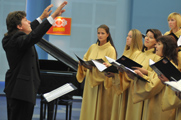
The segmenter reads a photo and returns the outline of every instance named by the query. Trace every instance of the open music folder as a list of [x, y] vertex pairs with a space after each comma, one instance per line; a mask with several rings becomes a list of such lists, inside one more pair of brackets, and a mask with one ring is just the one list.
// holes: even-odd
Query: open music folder
[[[95, 64], [91, 61], [93, 60], [85, 61], [78, 56], [74, 53], [75, 55], [82, 65], [84, 64], [87, 65], [95, 66]], [[105, 61], [102, 59], [95, 59], [98, 61], [102, 63]]]
[[43, 94], [43, 96], [46, 100], [47, 102], [51, 102], [51, 101], [56, 99], [72, 91], [78, 89], [71, 83], [67, 83], [63, 85], [58, 88], [47, 93]]
[[163, 75], [169, 79], [171, 81], [177, 81], [181, 79], [181, 72], [168, 60], [165, 56], [164, 58], [158, 61], [159, 62], [154, 62], [154, 61], [150, 59], [149, 62], [150, 67], [159, 75], [163, 74]]
[[174, 91], [180, 91], [181, 93], [181, 80], [177, 81], [169, 81], [163, 82], [167, 85], [172, 87], [170, 88]]
[[138, 63], [123, 55], [123, 57], [122, 55], [119, 59], [115, 60], [107, 56], [105, 56], [106, 58], [109, 62], [109, 63], [120, 66], [121, 65], [125, 66], [131, 69], [133, 68], [131, 67], [141, 67], [143, 66]]
[[164, 58], [159, 61], [155, 63], [154, 61], [150, 59], [149, 62], [150, 67], [159, 75], [163, 74], [164, 76], [168, 78], [169, 81], [163, 82], [167, 85], [172, 87], [170, 88], [175, 91], [180, 91], [181, 93], [181, 72], [166, 58]]
[[102, 63], [96, 60], [92, 60], [92, 61], [100, 72], [107, 72], [118, 73], [118, 71], [116, 67], [112, 65], [108, 67], [107, 67]]
[[[121, 68], [125, 71], [129, 71], [130, 72], [136, 77], [141, 80], [148, 82], [149, 82], [149, 81], [143, 78], [134, 72], [134, 71], [131, 67], [141, 67], [143, 66], [130, 59], [125, 56], [123, 56], [117, 60], [115, 60], [107, 56], [105, 56], [109, 63], [118, 68], [120, 67]], [[120, 61], [125, 61], [121, 63], [120, 62]], [[128, 65], [129, 67], [125, 66]], [[123, 58], [122, 60], [120, 59]], [[122, 64], [123, 63], [125, 64]]]

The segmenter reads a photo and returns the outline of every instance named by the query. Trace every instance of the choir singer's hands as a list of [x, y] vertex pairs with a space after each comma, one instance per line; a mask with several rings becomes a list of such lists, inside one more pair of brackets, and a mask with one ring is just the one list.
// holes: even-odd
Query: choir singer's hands
[[134, 70], [135, 73], [142, 77], [143, 77], [143, 73], [142, 72], [138, 70]]
[[120, 67], [117, 67], [118, 71], [122, 73], [124, 72], [124, 69]]
[[181, 92], [180, 91], [176, 91], [178, 92], [175, 92], [176, 96], [181, 100]]
[[[110, 78], [110, 77], [114, 77], [114, 73], [110, 72], [105, 72], [104, 75]], [[105, 62], [103, 64], [107, 67], [108, 67], [110, 66], [111, 65]]]
[[126, 73], [130, 79], [134, 79], [134, 75], [131, 71], [127, 70], [125, 70]]
[[142, 74], [147, 75], [148, 75], [148, 70], [145, 69], [140, 67], [132, 67], [132, 69], [137, 70], [139, 70]]
[[161, 75], [158, 75], [158, 77], [161, 81], [164, 85], [164, 82], [169, 81], [168, 78], [166, 78], [163, 74], [159, 74]]
[[104, 75], [110, 78], [110, 77], [114, 77], [114, 73], [110, 72], [105, 72]]
[[92, 70], [93, 65], [92, 67], [92, 65], [81, 64], [80, 60], [79, 63], [79, 65], [83, 66], [88, 69], [91, 70]]

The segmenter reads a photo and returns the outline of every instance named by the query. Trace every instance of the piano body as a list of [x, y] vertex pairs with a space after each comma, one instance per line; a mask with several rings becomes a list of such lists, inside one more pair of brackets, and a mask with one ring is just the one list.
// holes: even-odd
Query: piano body
[[[45, 51], [52, 56], [58, 60], [39, 60], [40, 72], [41, 80], [41, 84], [38, 92], [39, 94], [43, 94], [51, 91], [67, 83], [72, 83], [75, 87], [76, 85], [77, 89], [61, 97], [61, 98], [69, 100], [70, 99], [72, 99], [72, 96], [82, 96], [83, 92], [83, 84], [79, 83], [78, 82], [76, 79], [76, 73], [78, 66], [78, 62], [74, 60], [74, 59], [58, 48], [44, 39], [42, 39], [37, 45]], [[54, 103], [52, 102], [51, 101], [49, 105], [48, 103], [48, 108], [50, 113], [48, 113], [48, 119], [51, 119], [53, 113], [50, 112], [53, 111], [54, 107], [53, 109]], [[40, 114], [40, 120], [42, 116]], [[41, 108], [40, 113], [43, 108]]]

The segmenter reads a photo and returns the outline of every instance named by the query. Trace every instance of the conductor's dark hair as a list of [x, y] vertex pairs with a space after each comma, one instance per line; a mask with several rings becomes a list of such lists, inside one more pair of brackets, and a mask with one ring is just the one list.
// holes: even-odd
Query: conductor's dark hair
[[17, 25], [20, 25], [21, 24], [21, 20], [25, 17], [26, 17], [26, 13], [23, 11], [13, 11], [15, 12], [10, 12], [7, 17], [6, 20], [6, 24], [8, 32], [4, 35], [6, 36], [10, 36], [14, 34], [14, 33], [18, 31]]

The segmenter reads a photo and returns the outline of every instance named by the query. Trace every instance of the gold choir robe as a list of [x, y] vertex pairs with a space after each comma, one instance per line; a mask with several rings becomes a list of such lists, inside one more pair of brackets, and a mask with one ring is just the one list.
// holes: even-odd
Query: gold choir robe
[[[174, 33], [177, 37], [178, 39], [180, 37], [181, 33], [181, 29], [179, 30], [175, 33]], [[168, 31], [163, 35], [167, 35], [171, 33], [173, 31], [169, 30], [171, 31]], [[181, 50], [181, 45], [179, 48], [180, 52]]]
[[180, 72], [181, 70], [181, 51], [179, 51], [178, 54], [178, 68]]
[[[170, 87], [166, 86], [165, 88], [165, 92], [163, 93], [162, 106], [162, 110], [164, 111], [168, 111], [172, 109], [176, 109], [176, 111], [175, 120], [181, 120], [181, 101], [175, 94], [175, 93]], [[179, 52], [178, 53], [178, 68], [181, 72], [181, 51]]]
[[176, 113], [175, 118], [174, 120], [181, 120], [181, 101], [175, 94], [175, 93], [170, 87], [166, 86], [165, 86], [165, 92], [163, 94], [162, 105], [162, 109], [163, 111], [167, 111], [171, 110], [176, 109]]
[[[115, 76], [112, 80], [112, 83], [114, 91], [115, 92], [113, 98], [113, 105], [111, 115], [111, 120], [117, 120], [121, 119], [122, 116], [120, 116], [121, 108], [123, 107], [124, 109], [124, 106], [123, 105], [126, 105], [124, 104], [122, 104], [122, 107], [121, 105], [121, 103], [125, 103], [127, 101], [123, 101], [126, 99], [121, 99], [126, 97], [122, 97], [122, 95], [120, 89], [120, 81], [121, 77], [120, 79], [119, 74], [115, 74]], [[129, 50], [125, 50], [123, 53], [123, 55], [124, 55], [129, 58], [131, 59], [134, 58], [139, 54], [140, 54], [141, 51], [137, 50], [133, 52]], [[123, 95], [125, 95], [124, 93]]]
[[175, 109], [171, 109], [163, 112], [162, 109], [161, 103], [162, 103], [163, 94], [165, 90], [165, 85], [163, 85], [155, 72], [154, 71], [150, 73], [148, 74], [150, 75], [143, 77], [149, 81], [151, 82], [149, 83], [144, 81], [138, 80], [140, 79], [135, 79], [133, 85], [134, 83], [133, 98], [133, 103], [143, 102], [144, 103], [143, 108], [142, 119], [145, 120], [174, 120], [175, 118]]
[[[112, 86], [112, 82], [111, 78], [105, 80], [106, 76], [95, 67], [93, 67], [91, 71], [82, 66], [79, 65], [78, 68], [77, 75], [76, 75], [78, 82], [81, 82], [85, 79], [84, 89], [82, 103], [81, 109], [80, 120], [110, 120], [112, 107], [113, 94], [113, 90], [111, 86]], [[99, 44], [94, 44], [90, 46], [90, 47], [84, 56], [84, 60], [98, 59], [102, 58], [104, 61], [108, 62], [105, 57], [106, 56], [116, 59], [116, 52], [114, 48], [110, 43], [111, 42], [107, 42], [107, 43], [101, 46], [97, 45]]]
[[[174, 34], [179, 38], [181, 34], [181, 29], [179, 30], [175, 33]], [[167, 31], [164, 35], [167, 35], [171, 33], [173, 31], [169, 30], [171, 31]]]
[[[133, 98], [132, 93], [134, 89], [133, 82], [134, 80], [129, 79], [129, 77], [125, 74], [127, 73], [123, 73], [119, 75], [122, 76], [120, 80], [120, 87], [122, 92], [122, 97], [126, 97], [125, 98], [121, 98], [126, 102], [122, 102], [121, 105], [122, 106], [123, 106], [120, 112], [121, 119], [119, 120], [141, 120], [142, 118], [143, 106], [143, 102], [135, 103], [133, 103]], [[147, 69], [148, 71], [152, 71], [152, 70], [149, 66], [149, 59], [156, 61], [160, 59], [160, 57], [153, 53], [154, 49], [155, 48], [148, 50], [144, 52], [142, 52], [137, 56], [134, 58], [132, 59], [137, 62], [143, 66], [143, 68]]]

